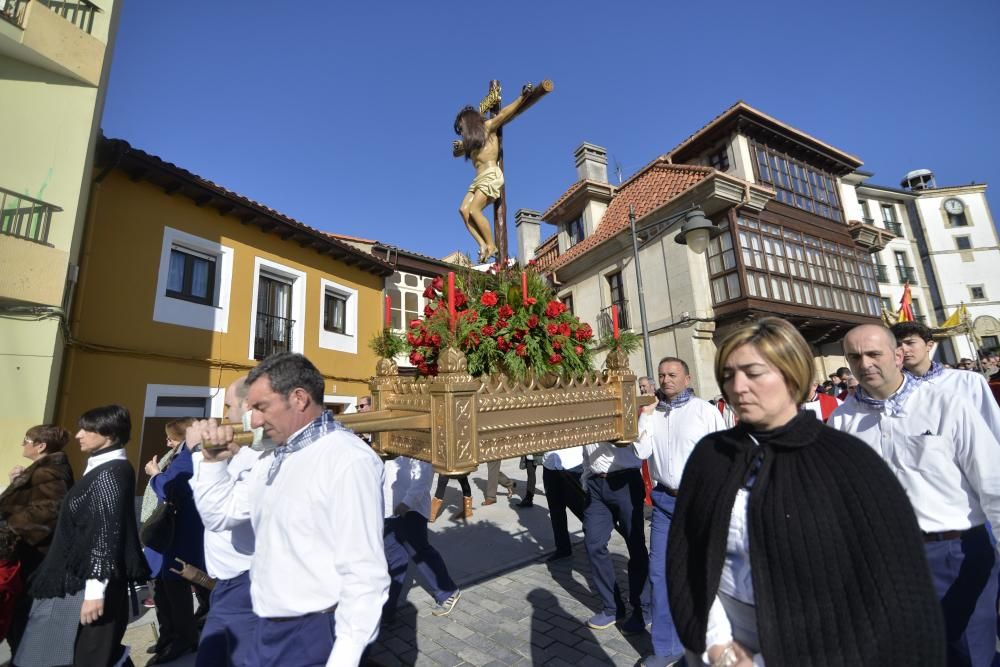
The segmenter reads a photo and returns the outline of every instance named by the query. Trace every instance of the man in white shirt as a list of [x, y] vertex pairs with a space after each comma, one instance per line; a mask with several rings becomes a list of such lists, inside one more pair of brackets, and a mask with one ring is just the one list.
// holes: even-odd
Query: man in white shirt
[[[251, 667], [257, 663], [254, 647], [258, 619], [252, 608], [249, 572], [254, 551], [254, 532], [248, 521], [230, 529], [211, 530], [207, 522], [202, 522], [206, 524], [204, 542], [206, 571], [217, 581], [211, 593], [209, 610], [201, 633], [195, 667], [229, 666], [234, 667]], [[230, 384], [225, 393], [226, 417], [228, 421], [236, 423], [244, 422], [247, 414], [246, 397], [249, 388], [243, 375]], [[227, 472], [233, 485], [239, 482], [250, 470], [261, 455], [263, 448], [243, 447], [228, 463]], [[203, 453], [199, 450], [191, 454], [196, 478], [203, 464]], [[193, 499], [198, 507], [200, 498], [196, 492]]]
[[567, 508], [582, 522], [586, 496], [580, 482], [582, 474], [583, 454], [581, 446], [546, 452], [543, 456], [542, 461], [543, 470], [542, 476], [556, 550], [546, 558], [547, 563], [572, 557], [572, 545], [568, 531]]
[[389, 583], [383, 544], [383, 464], [369, 446], [334, 420], [323, 405], [324, 379], [315, 366], [299, 353], [279, 353], [266, 358], [249, 374], [247, 402], [252, 412], [251, 424], [279, 445], [271, 456], [260, 459], [243, 481], [233, 486], [225, 462], [236, 451], [231, 427], [219, 427], [210, 419], [189, 430], [189, 443], [196, 439], [214, 446], [229, 444], [227, 449], [205, 449], [205, 461], [192, 482], [207, 521], [218, 527], [233, 528], [249, 520], [255, 533], [255, 550], [250, 571], [252, 607], [259, 618], [256, 645], [258, 665], [353, 667], [358, 665], [365, 647], [375, 638]]
[[428, 541], [427, 523], [430, 512], [430, 488], [434, 473], [430, 463], [400, 456], [385, 462], [384, 502], [385, 506], [384, 547], [391, 581], [387, 600], [383, 608], [382, 622], [389, 625], [394, 619], [408, 567], [411, 560], [428, 586], [436, 604], [431, 613], [435, 616], [446, 616], [451, 613], [461, 596], [461, 592], [450, 576], [442, 556]]
[[[802, 409], [813, 412], [817, 418], [826, 423], [835, 410], [842, 404], [842, 400], [834, 396], [832, 396], [822, 391], [822, 387], [819, 383], [815, 383], [812, 400], [802, 404]], [[853, 377], [847, 381], [853, 380]]]
[[582, 486], [588, 495], [583, 514], [584, 542], [596, 587], [603, 608], [588, 620], [587, 625], [593, 629], [605, 629], [613, 626], [624, 608], [616, 582], [613, 562], [607, 547], [611, 533], [616, 527], [625, 539], [629, 556], [628, 566], [629, 600], [633, 610], [632, 615], [622, 626], [624, 633], [641, 633], [645, 626], [642, 607], [645, 603], [643, 593], [648, 574], [649, 557], [645, 542], [643, 508], [645, 490], [640, 470], [641, 460], [636, 454], [634, 444], [622, 447], [606, 442], [584, 445]]
[[683, 658], [684, 649], [678, 637], [669, 609], [666, 567], [667, 557], [667, 539], [674, 513], [677, 493], [685, 465], [696, 444], [707, 434], [727, 429], [719, 410], [708, 402], [694, 396], [690, 386], [691, 378], [687, 362], [675, 357], [666, 357], [658, 364], [658, 378], [660, 383], [658, 404], [647, 406], [639, 417], [639, 439], [634, 448], [641, 459], [647, 459], [654, 488], [651, 493], [653, 508], [649, 545], [651, 600], [652, 641], [654, 654], [643, 661], [644, 667], [668, 667]]
[[973, 409], [977, 410], [990, 427], [995, 437], [1000, 441], [1000, 408], [985, 378], [978, 373], [970, 373], [943, 367], [939, 362], [931, 361], [936, 345], [929, 327], [917, 322], [896, 323], [891, 329], [903, 354], [903, 369], [917, 380], [941, 387], [962, 397]]
[[904, 353], [889, 330], [878, 325], [863, 325], [850, 330], [843, 342], [846, 358], [861, 386], [832, 416], [828, 425], [852, 434], [868, 443], [889, 465], [908, 494], [924, 536], [927, 559], [942, 606], [947, 632], [949, 665], [989, 666], [994, 658], [997, 615], [997, 557], [984, 524], [988, 521], [1000, 526], [1000, 443], [967, 399], [942, 386], [916, 380], [901, 371]]

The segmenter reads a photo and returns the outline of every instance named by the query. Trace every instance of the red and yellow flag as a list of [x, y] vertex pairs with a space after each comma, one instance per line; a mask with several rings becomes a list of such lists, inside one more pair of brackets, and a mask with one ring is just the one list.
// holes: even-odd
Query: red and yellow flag
[[899, 309], [897, 313], [897, 323], [902, 322], [911, 322], [915, 320], [912, 303], [911, 289], [909, 284], [907, 281], [904, 286], [903, 296], [902, 296]]

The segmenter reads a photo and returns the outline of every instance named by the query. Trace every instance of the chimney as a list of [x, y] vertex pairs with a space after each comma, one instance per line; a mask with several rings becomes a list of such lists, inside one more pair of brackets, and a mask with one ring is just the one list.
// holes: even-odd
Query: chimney
[[540, 230], [541, 220], [539, 211], [528, 209], [518, 209], [515, 213], [515, 224], [518, 241], [517, 259], [522, 266], [535, 257], [535, 251], [541, 242], [541, 234]]
[[578, 179], [595, 181], [603, 183], [608, 183], [607, 162], [607, 153], [605, 148], [584, 142], [575, 150], [574, 155], [577, 169]]

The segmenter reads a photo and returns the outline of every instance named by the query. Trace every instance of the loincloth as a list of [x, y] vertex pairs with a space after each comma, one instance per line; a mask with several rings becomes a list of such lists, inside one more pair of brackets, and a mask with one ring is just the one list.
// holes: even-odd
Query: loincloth
[[477, 175], [468, 189], [469, 193], [481, 192], [486, 195], [489, 199], [494, 200], [498, 199], [504, 182], [503, 174], [498, 166], [493, 166], [487, 168]]

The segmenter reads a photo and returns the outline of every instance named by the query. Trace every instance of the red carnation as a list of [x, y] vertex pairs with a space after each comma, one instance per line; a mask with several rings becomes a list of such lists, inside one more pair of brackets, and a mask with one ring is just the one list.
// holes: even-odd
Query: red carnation
[[430, 317], [433, 315], [434, 311], [430, 304], [426, 304], [424, 308], [424, 313], [425, 317]]
[[507, 351], [510, 347], [509, 343], [505, 339], [502, 335], [497, 340], [497, 346], [499, 350], [503, 351]]
[[419, 372], [423, 375], [429, 375], [430, 373], [430, 369], [427, 363], [422, 363], [418, 365], [418, 367]]
[[535, 259], [530, 259], [527, 263], [527, 264], [529, 267], [533, 267], [537, 265], [537, 260]]
[[526, 346], [523, 342], [516, 347], [515, 351], [516, 355], [520, 356], [522, 357], [526, 355]]
[[412, 332], [407, 332], [406, 336], [409, 344], [415, 346], [419, 344], [420, 338]]
[[583, 342], [591, 338], [593, 334], [592, 330], [589, 324], [584, 324], [579, 327], [575, 333], [575, 336], [578, 341]]
[[493, 306], [497, 304], [498, 300], [496, 293], [489, 291], [485, 291], [482, 295], [480, 299], [480, 303], [484, 306]]
[[444, 281], [441, 276], [437, 276], [432, 280], [431, 285], [432, 288], [437, 291], [441, 291], [444, 286]]
[[546, 328], [549, 335], [555, 336], [559, 333], [559, 329], [558, 325], [553, 323], [554, 324], [548, 324]]
[[497, 321], [496, 326], [498, 330], [501, 330], [507, 327], [508, 323], [505, 319], [501, 319]]
[[539, 323], [539, 319], [537, 315], [532, 314], [527, 321], [527, 325], [529, 328], [533, 328], [537, 327]]
[[465, 341], [465, 347], [475, 347], [479, 345], [481, 341], [477, 332], [473, 331], [468, 334]]
[[537, 299], [534, 297], [530, 297], [529, 295], [524, 301], [526, 306], [527, 305], [534, 305], [537, 303]]
[[579, 355], [583, 354], [584, 350], [583, 346], [578, 345], [574, 347], [574, 352], [578, 355]]
[[428, 365], [428, 373], [432, 376], [436, 376], [438, 373], [438, 367], [437, 363], [433, 363]]
[[464, 306], [468, 303], [468, 299], [464, 293], [460, 291], [456, 291], [455, 304], [456, 308], [460, 308]]
[[559, 316], [566, 309], [565, 305], [560, 302], [552, 300], [547, 304], [545, 313], [547, 317], [551, 318], [555, 318]]
[[474, 310], [467, 310], [462, 312], [462, 316], [466, 318], [470, 323], [476, 322], [479, 318], [479, 313]]
[[567, 336], [571, 335], [571, 329], [568, 323], [562, 322], [559, 326], [559, 331], [560, 335]]
[[411, 328], [418, 328], [422, 323], [423, 322], [419, 319], [415, 319], [410, 321], [409, 326]]
[[549, 363], [555, 365], [555, 364], [559, 364], [562, 360], [562, 356], [554, 353], [554, 354], [550, 355], [549, 359]]
[[442, 340], [440, 334], [432, 334], [430, 337], [430, 342], [433, 346], [438, 347], [441, 345]]
[[417, 351], [412, 351], [409, 357], [411, 364], [415, 365], [419, 365], [424, 362], [424, 357]]
[[558, 351], [561, 350], [561, 345], [562, 344], [557, 341], [556, 341], [552, 343], [552, 345], [553, 349]]
[[522, 329], [516, 329], [513, 334], [513, 338], [515, 341], [519, 341], [523, 340], [527, 332]]
[[481, 329], [481, 333], [485, 336], [492, 337], [496, 332], [495, 328], [491, 325], [486, 325]]
[[433, 299], [436, 295], [434, 288], [429, 286], [423, 291], [423, 296], [428, 299]]
[[513, 316], [514, 310], [507, 304], [502, 305], [498, 311], [498, 315], [501, 319], [506, 320]]

